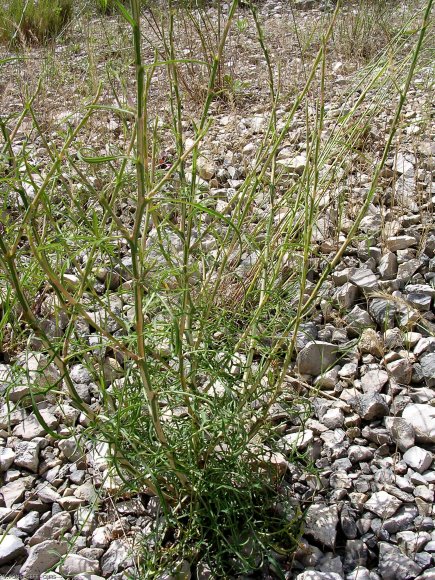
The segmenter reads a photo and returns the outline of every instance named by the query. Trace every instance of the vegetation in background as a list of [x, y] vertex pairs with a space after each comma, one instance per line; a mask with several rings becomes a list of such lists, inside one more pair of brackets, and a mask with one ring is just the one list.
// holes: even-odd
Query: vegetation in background
[[2, 2], [0, 9], [0, 38], [7, 43], [22, 44], [47, 41], [57, 35], [65, 24], [71, 18], [74, 3], [73, 0], [8, 0]]
[[[117, 0], [95, 0], [96, 5], [99, 12], [103, 14], [113, 14], [117, 12]], [[121, 0], [123, 4], [128, 8], [130, 4], [130, 0]], [[144, 5], [147, 0], [141, 0], [141, 4]]]
[[117, 7], [116, 8], [116, 3], [112, 0], [96, 0], [96, 4], [98, 11], [104, 14], [111, 14], [115, 12]]
[[404, 7], [398, 3], [393, 6], [391, 2], [384, 0], [362, 0], [357, 7], [350, 4], [337, 23], [334, 33], [334, 38], [338, 51], [344, 59], [357, 59], [367, 63], [379, 54], [391, 41], [398, 32], [403, 29], [403, 18], [392, 18], [391, 10], [404, 12]]

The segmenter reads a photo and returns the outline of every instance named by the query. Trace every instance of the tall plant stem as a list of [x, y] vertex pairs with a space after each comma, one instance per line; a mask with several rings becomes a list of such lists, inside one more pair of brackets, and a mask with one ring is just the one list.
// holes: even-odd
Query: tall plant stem
[[145, 329], [145, 321], [143, 309], [144, 290], [145, 286], [141, 236], [142, 219], [147, 208], [145, 162], [148, 153], [145, 148], [146, 114], [146, 109], [144, 105], [144, 83], [145, 73], [141, 55], [140, 6], [140, 0], [132, 0], [132, 23], [136, 73], [136, 122], [137, 142], [136, 161], [137, 193], [135, 221], [132, 234], [128, 241], [131, 249], [134, 293], [138, 356], [137, 364], [145, 393], [152, 422], [158, 440], [163, 447], [171, 467], [183, 486], [187, 486], [188, 482], [187, 478], [177, 467], [161, 422], [159, 408], [157, 392], [153, 389], [147, 358], [144, 333]]

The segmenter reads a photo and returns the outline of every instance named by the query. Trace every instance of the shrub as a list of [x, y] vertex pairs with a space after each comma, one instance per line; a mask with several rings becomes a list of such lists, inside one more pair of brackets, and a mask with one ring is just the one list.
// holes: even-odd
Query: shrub
[[43, 42], [57, 35], [65, 24], [70, 18], [72, 14], [73, 4], [73, 0], [11, 0], [4, 2], [0, 10], [0, 36], [3, 41], [17, 43], [26, 43]]

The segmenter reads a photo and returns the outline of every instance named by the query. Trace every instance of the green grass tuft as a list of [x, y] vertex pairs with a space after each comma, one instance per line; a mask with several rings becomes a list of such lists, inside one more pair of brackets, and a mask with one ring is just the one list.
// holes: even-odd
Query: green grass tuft
[[0, 37], [2, 41], [15, 44], [20, 44], [45, 42], [54, 37], [60, 32], [62, 28], [71, 17], [73, 8], [73, 0], [12, 0], [4, 3], [0, 9]]
[[115, 1], [113, 0], [96, 0], [97, 11], [103, 14], [112, 14], [116, 12], [117, 10], [117, 5]]

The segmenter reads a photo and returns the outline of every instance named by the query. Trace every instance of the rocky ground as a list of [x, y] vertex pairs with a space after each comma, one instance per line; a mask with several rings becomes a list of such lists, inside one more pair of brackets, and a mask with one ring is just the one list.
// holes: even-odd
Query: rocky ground
[[[318, 477], [289, 462], [286, 482], [291, 492], [291, 503], [307, 509], [305, 531], [285, 578], [303, 580], [435, 580], [435, 460], [435, 243], [433, 170], [435, 149], [427, 114], [431, 102], [425, 86], [431, 69], [425, 69], [413, 85], [405, 111], [405, 129], [384, 170], [381, 183], [385, 196], [377, 196], [361, 226], [361, 239], [352, 246], [326, 284], [316, 317], [300, 328], [292, 378], [312, 405], [311, 417], [302, 424], [280, 404], [274, 406], [272, 419], [283, 424], [281, 445], [284, 456], [296, 449], [307, 453], [318, 470]], [[0, 364], [0, 389], [8, 398], [2, 397], [0, 416], [0, 529], [5, 534], [0, 544], [0, 572], [7, 578], [54, 580], [69, 578], [76, 580], [126, 579], [137, 570], [131, 550], [141, 536], [149, 536], [161, 514], [156, 497], [116, 498], [109, 479], [105, 444], [70, 437], [57, 441], [49, 431], [68, 436], [73, 426], [78, 434], [88, 421], [64, 395], [61, 403], [51, 392], [37, 404], [44, 426], [32, 410], [14, 405], [29, 394], [31, 384], [50, 385], [57, 379], [56, 370], [47, 365], [36, 347]], [[262, 138], [267, 117], [261, 104], [253, 111], [215, 110], [215, 123], [202, 148], [205, 161], [200, 169], [204, 187], [229, 199], [240, 185], [245, 167]], [[297, 175], [305, 165], [304, 116], [300, 114], [279, 160]], [[81, 399], [92, 405], [98, 404], [99, 390], [85, 366], [75, 364], [70, 373]], [[319, 228], [319, 272], [337, 245], [331, 214]], [[331, 97], [331, 117], [341, 102], [341, 87], [346, 79], [341, 62], [335, 69], [336, 91]], [[356, 170], [351, 177], [352, 193], [361, 194], [368, 188], [365, 172]], [[263, 7], [265, 18], [281, 18], [286, 8], [274, 1]], [[64, 324], [53, 316], [48, 299], [41, 310], [53, 332]], [[381, 128], [391, 114], [389, 103], [377, 120]], [[131, 304], [118, 303], [120, 315], [131, 316]], [[340, 235], [348, 231], [350, 221], [340, 221]], [[191, 578], [187, 565], [176, 578]], [[244, 256], [239, 267], [244, 268], [252, 257]], [[298, 8], [309, 10], [312, 3], [304, 1]], [[302, 16], [320, 17], [321, 12], [307, 12]], [[197, 578], [212, 577], [205, 568]], [[263, 578], [271, 577], [266, 569]]]

